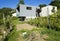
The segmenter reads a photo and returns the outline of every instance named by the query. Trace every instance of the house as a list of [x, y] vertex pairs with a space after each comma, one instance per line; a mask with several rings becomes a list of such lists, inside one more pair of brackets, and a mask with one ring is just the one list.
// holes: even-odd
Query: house
[[57, 8], [58, 7], [49, 5], [47, 6], [46, 6], [42, 8], [41, 7], [41, 11], [40, 16], [43, 17], [50, 15], [51, 15], [57, 12]]
[[[27, 18], [25, 19], [33, 18], [31, 19], [38, 17], [38, 16], [43, 17], [50, 15], [51, 15], [57, 12], [57, 8], [58, 7], [49, 5], [41, 8], [37, 6], [24, 5], [20, 4], [16, 9], [16, 16], [20, 18]], [[39, 13], [38, 15], [38, 12], [35, 11], [38, 11], [41, 10]], [[54, 9], [54, 13], [53, 11]]]
[[21, 4], [17, 7], [16, 12], [18, 17], [22, 17], [31, 18], [35, 18], [36, 16], [36, 8], [40, 8], [36, 6], [24, 5]]

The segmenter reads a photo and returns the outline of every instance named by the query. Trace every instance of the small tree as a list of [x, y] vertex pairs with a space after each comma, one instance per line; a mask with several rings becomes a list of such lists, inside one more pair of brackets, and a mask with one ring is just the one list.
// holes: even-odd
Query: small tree
[[20, 4], [24, 4], [24, 0], [20, 0]]
[[39, 7], [41, 8], [46, 6], [46, 4], [40, 4]]
[[40, 17], [40, 15], [41, 9], [36, 9], [36, 16], [39, 17]]
[[25, 0], [20, 0], [17, 6], [19, 6], [19, 4], [25, 4], [24, 1]]
[[58, 9], [60, 9], [60, 1], [58, 0], [53, 0], [55, 1], [51, 1], [51, 3], [49, 5], [57, 6]]

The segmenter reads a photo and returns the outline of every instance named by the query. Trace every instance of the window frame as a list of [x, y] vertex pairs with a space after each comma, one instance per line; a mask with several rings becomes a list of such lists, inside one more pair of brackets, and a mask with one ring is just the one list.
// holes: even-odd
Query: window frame
[[32, 7], [26, 7], [26, 10], [32, 10]]

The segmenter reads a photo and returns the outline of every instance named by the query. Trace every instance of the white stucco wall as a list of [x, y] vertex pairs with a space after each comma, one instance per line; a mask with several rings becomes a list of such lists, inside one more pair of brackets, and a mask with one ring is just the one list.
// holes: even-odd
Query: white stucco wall
[[[41, 10], [42, 10], [40, 14], [41, 16], [42, 17], [43, 17], [54, 14], [52, 11], [52, 10], [54, 6], [52, 6], [48, 5], [48, 6], [42, 8]], [[55, 7], [55, 12], [57, 12], [57, 7]]]
[[11, 15], [16, 17], [16, 13], [14, 13]]
[[[17, 16], [25, 16], [27, 18], [36, 18], [36, 8], [40, 8], [39, 7], [27, 5], [21, 5], [20, 3], [19, 7], [20, 5], [20, 12], [17, 11], [17, 8], [16, 10]], [[41, 17], [43, 17], [54, 14], [52, 11], [53, 7], [55, 7], [55, 12], [57, 12], [57, 8], [58, 7], [49, 5], [47, 6], [42, 8], [41, 10], [42, 10], [40, 14]], [[32, 7], [32, 10], [27, 10], [26, 7]]]
[[[39, 7], [26, 5], [21, 5], [20, 3], [20, 11], [19, 16], [26, 16], [26, 18], [35, 18], [36, 16], [36, 8], [40, 8]], [[31, 10], [27, 10], [26, 7], [31, 7], [33, 9]]]

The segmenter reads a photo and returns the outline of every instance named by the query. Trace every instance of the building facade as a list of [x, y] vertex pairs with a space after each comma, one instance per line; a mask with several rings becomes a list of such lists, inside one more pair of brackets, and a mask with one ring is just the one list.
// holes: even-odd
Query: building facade
[[[38, 15], [41, 17], [45, 17], [49, 15], [51, 15], [57, 12], [57, 8], [58, 7], [49, 5], [41, 8], [37, 6], [24, 5], [20, 4], [16, 9], [16, 13], [15, 13], [17, 17], [25, 17], [26, 19], [31, 18], [36, 18], [37, 16]], [[36, 10], [38, 9], [39, 9], [42, 11], [38, 14], [37, 14]], [[54, 9], [54, 13], [53, 11]]]

